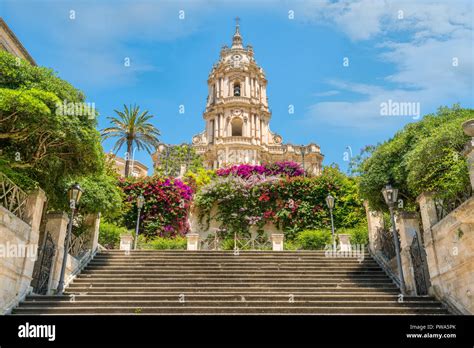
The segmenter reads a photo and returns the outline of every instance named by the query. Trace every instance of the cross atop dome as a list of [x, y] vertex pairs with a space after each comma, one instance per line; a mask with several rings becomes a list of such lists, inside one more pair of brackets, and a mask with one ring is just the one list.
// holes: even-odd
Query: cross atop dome
[[240, 28], [240, 23], [239, 25], [240, 19], [241, 18], [237, 17], [235, 19], [236, 25], [235, 34], [234, 32], [232, 47], [230, 48], [243, 48], [242, 43], [242, 38], [239, 30]]

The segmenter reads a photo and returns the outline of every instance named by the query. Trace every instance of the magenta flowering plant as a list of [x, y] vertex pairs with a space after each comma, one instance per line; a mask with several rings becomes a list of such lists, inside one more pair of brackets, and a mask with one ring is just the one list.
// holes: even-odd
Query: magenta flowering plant
[[163, 178], [154, 177], [143, 180], [122, 180], [120, 184], [126, 196], [125, 200], [128, 205], [128, 209], [124, 216], [124, 221], [128, 228], [134, 228], [137, 216], [137, 198], [140, 194], [144, 196], [145, 202], [140, 215], [140, 226], [142, 233], [148, 236], [172, 237], [178, 235], [184, 235], [189, 229], [187, 216], [193, 197], [193, 189], [181, 180], [173, 178]]
[[225, 177], [231, 175], [247, 179], [248, 178], [254, 175], [277, 176], [290, 176], [288, 177], [302, 176], [304, 173], [303, 169], [300, 164], [295, 162], [289, 161], [283, 162], [277, 162], [260, 165], [242, 164], [229, 166], [229, 167], [219, 169], [215, 172], [219, 176]]

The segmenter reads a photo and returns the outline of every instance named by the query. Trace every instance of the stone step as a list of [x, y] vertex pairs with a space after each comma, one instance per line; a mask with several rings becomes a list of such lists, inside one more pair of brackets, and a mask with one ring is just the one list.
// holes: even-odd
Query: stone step
[[376, 268], [380, 266], [374, 262], [334, 262], [327, 261], [321, 262], [300, 262], [296, 261], [292, 262], [244, 262], [237, 260], [230, 262], [227, 261], [223, 262], [157, 262], [108, 262], [104, 263], [94, 262], [89, 263], [88, 267], [122, 267], [126, 268], [135, 267], [160, 267], [164, 266], [169, 267], [198, 267], [203, 268], [219, 266], [220, 267], [227, 267], [229, 266], [234, 267], [238, 266], [253, 267], [259, 267], [263, 266], [270, 267], [329, 267], [369, 267]]
[[122, 277], [137, 276], [156, 276], [177, 275], [187, 276], [198, 275], [221, 276], [224, 274], [227, 276], [263, 275], [274, 276], [285, 276], [298, 277], [315, 275], [316, 276], [348, 276], [366, 275], [387, 277], [385, 273], [381, 270], [361, 270], [345, 271], [311, 270], [300, 270], [296, 271], [286, 270], [275, 270], [273, 271], [257, 269], [250, 272], [247, 270], [233, 270], [231, 274], [222, 269], [206, 270], [195, 269], [193, 270], [188, 270], [184, 269], [179, 271], [171, 270], [141, 271], [138, 275], [136, 271], [130, 270], [110, 270], [106, 269], [89, 270], [85, 270], [81, 272], [80, 276], [91, 276], [114, 277], [118, 276]]
[[[285, 280], [295, 280], [295, 274], [175, 274], [170, 273], [158, 275], [154, 274], [146, 275], [138, 275], [134, 274], [120, 275], [82, 274], [77, 277], [74, 281], [105, 281], [120, 280], [118, 279], [129, 281], [148, 281], [177, 279], [186, 281], [190, 279], [199, 280], [209, 279], [212, 280], [258, 280], [272, 280], [276, 279]], [[338, 280], [384, 280], [388, 278], [383, 275], [375, 275], [368, 273], [370, 274], [360, 274], [354, 275], [350, 274], [338, 275], [297, 275], [298, 280], [315, 280], [315, 281], [331, 279]]]
[[18, 307], [14, 310], [14, 314], [28, 314], [67, 315], [90, 314], [88, 315], [125, 314], [179, 314], [183, 315], [202, 314], [319, 314], [361, 314], [368, 315], [381, 314], [388, 315], [411, 314], [439, 315], [447, 313], [445, 309], [436, 307], [432, 308], [428, 307], [401, 307], [393, 305], [385, 305], [383, 306], [362, 307], [350, 306], [332, 307], [310, 306], [295, 307], [273, 306], [265, 307], [261, 306], [245, 307], [214, 306], [202, 307], [197, 306], [193, 307], [189, 306], [161, 307], [105, 307], [99, 306], [66, 308], [40, 307]]
[[250, 284], [229, 284], [226, 286], [219, 286], [203, 285], [199, 286], [191, 285], [185, 285], [175, 286], [171, 285], [134, 287], [126, 286], [94, 286], [92, 287], [76, 285], [72, 285], [68, 287], [68, 292], [73, 293], [118, 292], [132, 292], [136, 293], [145, 292], [163, 292], [167, 291], [184, 293], [194, 291], [210, 292], [215, 291], [222, 291], [226, 289], [237, 291], [243, 290], [249, 292], [262, 292], [266, 291], [291, 293], [299, 291], [300, 293], [304, 289], [309, 292], [314, 291], [323, 291], [334, 292], [340, 289], [346, 291], [356, 291], [360, 292], [367, 291], [383, 290], [397, 293], [400, 291], [393, 285], [370, 285], [370, 287], [353, 285], [341, 285], [337, 287], [333, 285], [327, 286], [317, 286], [312, 284], [308, 286], [290, 286], [286, 287], [278, 285], [266, 286]]
[[322, 285], [328, 286], [333, 285], [344, 285], [348, 284], [359, 285], [367, 285], [392, 284], [393, 282], [389, 279], [353, 279], [349, 278], [343, 279], [331, 279], [332, 281], [317, 279], [261, 279], [259, 278], [251, 279], [234, 278], [236, 279], [223, 278], [219, 279], [199, 278], [159, 278], [151, 280], [142, 280], [106, 279], [106, 280], [81, 278], [73, 281], [70, 286], [76, 285], [85, 286], [93, 285], [94, 287], [103, 286], [139, 286], [175, 284], [179, 285], [184, 284], [194, 285], [209, 284], [218, 284], [224, 286], [231, 286], [236, 284], [271, 285], [276, 284], [280, 286], [290, 286], [297, 283], [299, 286]]
[[358, 286], [382, 286], [394, 284], [390, 279], [359, 281], [348, 280], [332, 281], [290, 280], [254, 280], [243, 281], [239, 279], [231, 280], [212, 280], [208, 279], [202, 280], [191, 279], [187, 280], [180, 279], [168, 281], [164, 279], [160, 279], [155, 281], [134, 281], [128, 282], [121, 280], [103, 281], [94, 281], [86, 280], [70, 284], [71, 288], [78, 286], [88, 286], [93, 285], [93, 287], [129, 287], [152, 286], [169, 286], [174, 284], [178, 286], [184, 285], [188, 286], [200, 286], [198, 287], [218, 285], [221, 287], [229, 287], [237, 285], [242, 286], [270, 286], [277, 285], [280, 287], [291, 287], [296, 284], [300, 287], [306, 287], [317, 286], [321, 287]]
[[81, 273], [69, 284], [63, 296], [28, 296], [12, 313], [19, 315], [135, 315], [140, 314], [157, 315], [200, 315], [225, 314], [229, 315], [284, 314], [314, 314], [321, 315], [336, 314], [373, 315], [412, 314], [440, 315], [448, 313], [439, 302], [430, 297], [400, 296], [399, 289], [368, 254], [364, 255], [365, 259], [326, 257], [324, 251], [291, 251], [283, 252], [261, 251], [243, 251], [237, 256], [231, 251], [196, 251], [132, 251], [127, 255], [122, 251], [107, 251], [97, 255]]
[[185, 270], [217, 270], [222, 269], [231, 271], [238, 270], [246, 271], [251, 270], [285, 270], [289, 271], [294, 270], [315, 270], [313, 271], [322, 270], [347, 271], [359, 270], [370, 271], [377, 271], [381, 269], [379, 267], [357, 266], [329, 266], [325, 267], [317, 266], [301, 266], [297, 265], [293, 266], [279, 266], [281, 267], [263, 265], [259, 266], [231, 265], [220, 266], [216, 265], [204, 267], [198, 265], [180, 266], [170, 266], [164, 264], [160, 266], [139, 266], [129, 267], [125, 266], [121, 267], [117, 266], [87, 266], [85, 270], [134, 270], [138, 271], [173, 270], [179, 271], [184, 269]]
[[139, 296], [172, 294], [172, 296], [178, 296], [183, 294], [188, 295], [207, 295], [211, 294], [220, 295], [233, 295], [258, 294], [264, 296], [271, 296], [280, 295], [284, 296], [295, 295], [301, 296], [302, 295], [348, 295], [352, 296], [383, 295], [399, 296], [400, 292], [398, 288], [339, 288], [333, 289], [329, 288], [309, 289], [293, 289], [283, 288], [285, 289], [273, 288], [269, 289], [265, 288], [226, 288], [222, 289], [210, 288], [212, 290], [195, 288], [184, 291], [179, 287], [172, 289], [161, 289], [158, 291], [155, 289], [134, 291], [115, 289], [115, 291], [109, 293], [102, 288], [90, 289], [86, 288], [82, 288], [83, 291], [69, 291], [67, 288], [63, 295], [70, 296], [74, 295], [83, 296], [109, 295], [112, 296]]
[[139, 255], [131, 254], [113, 255], [111, 256], [98, 254], [96, 260], [145, 260], [149, 259], [188, 260], [205, 260], [228, 259], [238, 259], [238, 258], [246, 260], [319, 260], [323, 259], [342, 260], [356, 260], [363, 257], [364, 260], [372, 260], [371, 256], [367, 254], [353, 255], [349, 256], [339, 257], [332, 255], [319, 254], [313, 255], [259, 255], [233, 254], [234, 253], [226, 255], [217, 254], [215, 255], [190, 255], [186, 254], [180, 255]]
[[[153, 293], [149, 294], [113, 294], [99, 295], [95, 294], [89, 295], [84, 295], [74, 294], [58, 296], [45, 296], [39, 295], [27, 296], [24, 303], [59, 302], [68, 302], [73, 299], [75, 302], [92, 301], [177, 301], [184, 295], [179, 293], [172, 294], [166, 293], [165, 294]], [[224, 293], [214, 292], [209, 294], [195, 293], [186, 293], [184, 297], [186, 301], [212, 301], [216, 302], [223, 301], [289, 301], [290, 297], [289, 294], [273, 293], [250, 293], [246, 292], [240, 293]], [[296, 300], [303, 301], [382, 301], [399, 302], [399, 296], [373, 293], [344, 293], [342, 292], [338, 294], [318, 293], [292, 293], [291, 297]], [[433, 302], [433, 298], [426, 296], [403, 296], [403, 302]]]
[[284, 300], [262, 300], [254, 301], [250, 300], [240, 301], [236, 301], [190, 300], [186, 298], [184, 302], [180, 302], [178, 297], [171, 301], [154, 301], [150, 300], [142, 301], [132, 300], [118, 301], [104, 301], [92, 300], [76, 302], [54, 301], [33, 302], [27, 301], [20, 304], [19, 308], [30, 307], [34, 307], [41, 308], [45, 307], [54, 308], [69, 308], [73, 309], [77, 307], [118, 307], [127, 308], [132, 307], [136, 308], [147, 307], [152, 307], [156, 308], [181, 306], [186, 307], [210, 307], [214, 306], [235, 307], [269, 307], [273, 306], [286, 307], [367, 307], [386, 306], [420, 308], [442, 308], [439, 303], [435, 301], [413, 302], [403, 302], [399, 303], [391, 301], [373, 301], [375, 300], [365, 301], [356, 300], [348, 301], [341, 301], [335, 300], [331, 301], [301, 300], [296, 299], [290, 303], [288, 298]]

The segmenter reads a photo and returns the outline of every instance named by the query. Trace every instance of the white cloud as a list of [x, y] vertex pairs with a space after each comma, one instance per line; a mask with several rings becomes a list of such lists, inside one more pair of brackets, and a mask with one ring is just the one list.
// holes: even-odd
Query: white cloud
[[340, 92], [336, 90], [328, 90], [330, 91], [319, 92], [314, 94], [314, 96], [320, 97], [324, 97], [338, 95]]
[[[392, 1], [376, 2], [362, 0], [360, 1], [320, 2], [313, 6], [313, 11], [305, 11], [308, 20], [316, 21], [335, 26], [355, 41], [372, 39], [376, 41], [375, 53], [381, 61], [392, 63], [397, 72], [383, 78], [389, 85], [355, 83], [346, 81], [328, 81], [329, 85], [354, 93], [361, 94], [361, 99], [354, 101], [317, 102], [308, 109], [308, 122], [326, 123], [335, 127], [364, 128], [368, 130], [387, 126], [386, 117], [380, 116], [380, 103], [389, 99], [402, 102], [420, 102], [422, 114], [435, 109], [439, 106], [464, 100], [472, 100], [474, 96], [473, 89], [474, 66], [473, 55], [472, 4], [468, 1], [452, 1], [441, 4], [433, 1], [411, 2]], [[399, 11], [403, 11], [403, 19], [398, 19]], [[389, 124], [396, 127], [397, 120]], [[459, 66], [452, 66], [456, 61]]]

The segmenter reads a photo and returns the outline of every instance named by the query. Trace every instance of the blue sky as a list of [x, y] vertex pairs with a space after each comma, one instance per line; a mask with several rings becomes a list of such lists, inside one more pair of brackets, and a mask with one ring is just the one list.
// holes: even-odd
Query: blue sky
[[[470, 0], [438, 1], [379, 1], [375, 0], [341, 1], [318, 0], [304, 1], [223, 1], [105, 1], [1, 0], [0, 14], [15, 33], [39, 65], [50, 67], [86, 94], [88, 102], [94, 102], [99, 112], [99, 130], [108, 125], [106, 117], [114, 114], [113, 110], [127, 104], [137, 104], [156, 116], [153, 122], [162, 132], [161, 140], [168, 143], [190, 142], [193, 135], [202, 131], [205, 125], [202, 117], [207, 95], [207, 76], [218, 57], [222, 44], [230, 45], [234, 29], [234, 17], [239, 16], [244, 43], [254, 46], [256, 60], [265, 70], [268, 81], [268, 96], [272, 113], [271, 130], [283, 136], [284, 141], [298, 144], [317, 142], [325, 156], [324, 164], [337, 163], [345, 170], [344, 154], [349, 146], [355, 156], [363, 146], [386, 140], [407, 123], [419, 121], [414, 115], [381, 116], [381, 102], [419, 103], [422, 115], [436, 111], [439, 106], [459, 103], [464, 107], [473, 107], [474, 87], [473, 8]], [[152, 168], [151, 156], [144, 152], [136, 154], [136, 158]], [[112, 141], [106, 141], [103, 148], [108, 152], [113, 146]], [[295, 114], [289, 114], [289, 104], [294, 106]], [[179, 113], [180, 104], [185, 106], [184, 114]], [[130, 67], [123, 65], [126, 58], [130, 59]], [[350, 65], [343, 66], [345, 57]]]

